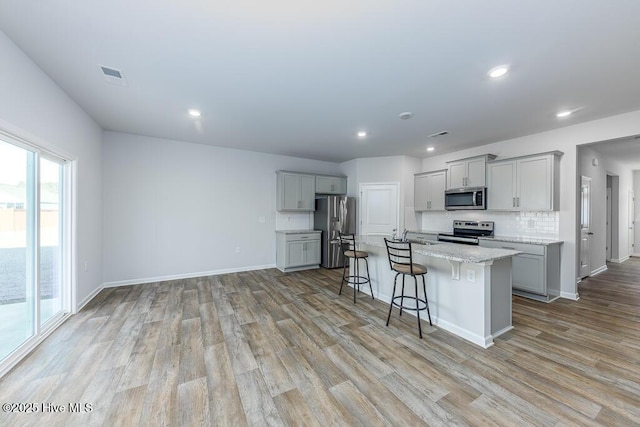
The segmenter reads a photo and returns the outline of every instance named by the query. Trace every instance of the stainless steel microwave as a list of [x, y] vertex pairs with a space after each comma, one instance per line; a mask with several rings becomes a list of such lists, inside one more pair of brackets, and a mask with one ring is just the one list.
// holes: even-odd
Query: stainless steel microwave
[[481, 210], [486, 209], [486, 193], [487, 189], [484, 187], [472, 187], [465, 188], [453, 189], [445, 191], [445, 210]]

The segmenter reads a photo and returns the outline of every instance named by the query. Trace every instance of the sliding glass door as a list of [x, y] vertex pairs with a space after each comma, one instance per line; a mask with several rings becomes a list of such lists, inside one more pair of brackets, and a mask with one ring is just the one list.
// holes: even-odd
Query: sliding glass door
[[0, 364], [21, 347], [38, 338], [46, 328], [48, 322], [60, 317], [68, 310], [69, 281], [65, 272], [64, 203], [65, 165], [64, 161], [24, 145], [9, 143], [0, 136]]
[[40, 325], [44, 324], [63, 309], [63, 251], [62, 218], [61, 214], [62, 196], [63, 165], [55, 161], [40, 157], [40, 207], [39, 214], [40, 234], [39, 245], [40, 287], [39, 291], [40, 305]]

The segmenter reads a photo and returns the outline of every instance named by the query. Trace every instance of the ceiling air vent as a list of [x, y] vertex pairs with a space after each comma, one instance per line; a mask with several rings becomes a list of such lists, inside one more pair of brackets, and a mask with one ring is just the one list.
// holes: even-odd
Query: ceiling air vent
[[121, 71], [116, 69], [99, 65], [100, 68], [106, 81], [109, 83], [121, 86], [128, 86], [125, 78]]
[[446, 135], [450, 134], [449, 133], [448, 131], [440, 131], [442, 132], [435, 133], [428, 136], [430, 138], [434, 138]]

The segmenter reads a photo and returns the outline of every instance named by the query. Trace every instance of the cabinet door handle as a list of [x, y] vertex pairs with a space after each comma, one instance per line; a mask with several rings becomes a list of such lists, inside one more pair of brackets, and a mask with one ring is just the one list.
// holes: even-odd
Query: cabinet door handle
[[335, 184], [331, 184], [331, 191], [335, 191]]
[[514, 196], [512, 199], [512, 207], [516, 207], [516, 199]]
[[297, 207], [299, 208], [303, 207], [301, 206], [302, 204], [302, 202], [300, 201], [297, 202]]
[[513, 247], [510, 247], [504, 246], [501, 248], [511, 250], [517, 250]]
[[517, 197], [516, 198], [517, 207], [520, 207], [520, 199], [521, 198]]

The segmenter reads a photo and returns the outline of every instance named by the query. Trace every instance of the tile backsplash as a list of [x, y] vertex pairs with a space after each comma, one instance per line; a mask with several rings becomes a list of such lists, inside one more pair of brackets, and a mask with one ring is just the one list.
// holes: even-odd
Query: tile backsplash
[[421, 222], [417, 221], [423, 230], [436, 231], [452, 231], [453, 220], [465, 220], [494, 221], [495, 225], [494, 235], [501, 236], [552, 239], [559, 239], [559, 212], [555, 211], [549, 212], [508, 212], [486, 211], [454, 211], [450, 212], [423, 212]]

